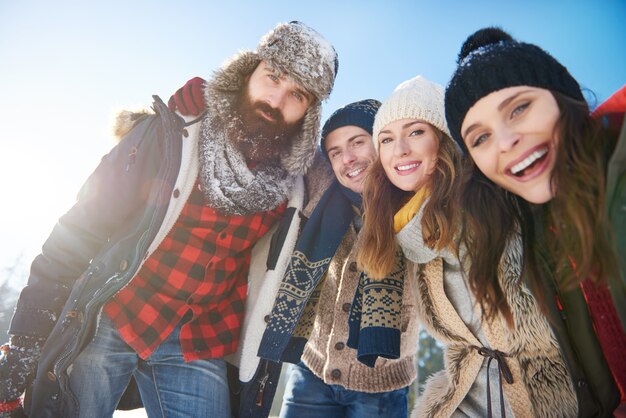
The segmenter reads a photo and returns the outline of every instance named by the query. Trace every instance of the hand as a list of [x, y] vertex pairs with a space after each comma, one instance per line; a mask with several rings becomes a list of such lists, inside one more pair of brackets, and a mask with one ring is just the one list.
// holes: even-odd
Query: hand
[[[12, 405], [0, 403], [0, 418], [27, 418], [27, 417], [21, 405], [21, 400], [17, 399], [17, 407], [13, 408]], [[7, 408], [3, 408], [1, 405], [7, 405]]]
[[43, 340], [35, 337], [17, 336], [12, 336], [10, 343], [0, 347], [0, 383], [0, 409], [1, 417], [9, 417], [20, 416], [21, 406], [20, 398], [27, 386], [33, 379], [43, 343]]
[[205, 80], [199, 77], [195, 77], [187, 81], [185, 85], [177, 90], [175, 94], [171, 96], [168, 102], [168, 106], [170, 110], [174, 111], [178, 110], [182, 115], [189, 116], [199, 116], [206, 108], [204, 97], [204, 90]]

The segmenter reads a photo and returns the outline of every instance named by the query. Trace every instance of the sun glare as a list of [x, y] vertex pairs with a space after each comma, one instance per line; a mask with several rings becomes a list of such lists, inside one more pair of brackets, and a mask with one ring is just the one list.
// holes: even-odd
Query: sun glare
[[41, 246], [53, 227], [57, 219], [72, 205], [79, 186], [76, 178], [72, 178], [68, 165], [50, 155], [43, 155], [42, 151], [32, 146], [12, 144], [4, 147], [0, 159], [0, 177], [4, 184], [2, 188], [5, 198], [0, 211], [0, 229], [2, 236], [0, 247], [8, 264], [19, 258], [28, 263], [40, 250]]

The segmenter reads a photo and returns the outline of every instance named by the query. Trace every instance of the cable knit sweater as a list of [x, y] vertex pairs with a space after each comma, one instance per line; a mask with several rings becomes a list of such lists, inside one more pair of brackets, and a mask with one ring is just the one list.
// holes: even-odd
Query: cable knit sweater
[[[526, 286], [520, 283], [521, 259], [521, 242], [517, 239], [512, 241], [500, 266], [500, 282], [512, 311], [514, 326], [511, 330], [503, 317], [499, 316], [489, 321], [483, 320], [481, 331], [489, 348], [506, 354], [505, 360], [512, 374], [513, 380], [511, 384], [501, 381], [508, 406], [516, 417], [567, 417], [576, 416], [577, 408], [576, 399], [564, 361], [548, 323], [541, 313], [535, 300]], [[422, 210], [396, 236], [408, 260], [407, 271], [416, 277], [417, 305], [421, 322], [433, 337], [445, 345], [445, 369], [431, 376], [427, 381], [426, 387], [413, 412], [411, 417], [450, 417], [456, 412], [478, 377], [481, 367], [486, 360], [477, 350], [483, 345], [458, 314], [444, 288], [444, 281], [455, 281], [450, 275], [459, 275], [458, 281], [463, 279], [458, 260], [449, 252], [435, 253], [424, 245], [421, 234], [421, 222]], [[492, 403], [499, 403], [498, 382], [492, 382]], [[493, 360], [492, 367], [497, 367], [497, 363]]]

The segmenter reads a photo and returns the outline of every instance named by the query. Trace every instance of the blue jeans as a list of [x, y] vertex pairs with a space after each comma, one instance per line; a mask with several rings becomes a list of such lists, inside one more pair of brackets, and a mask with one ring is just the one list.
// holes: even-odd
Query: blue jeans
[[226, 363], [220, 359], [184, 362], [179, 339], [181, 322], [166, 340], [162, 342], [149, 358], [144, 361], [121, 339], [117, 330], [108, 316], [102, 313], [95, 337], [74, 362], [69, 375], [70, 387], [79, 407], [79, 416], [85, 418], [111, 417], [132, 376], [136, 380], [146, 412], [151, 417], [177, 417], [184, 418], [195, 417], [226, 418], [230, 417], [229, 393], [226, 372]]
[[310, 371], [301, 361], [299, 364], [293, 366], [285, 391], [283, 402], [280, 413], [280, 418], [400, 418], [408, 416], [408, 387], [386, 392], [376, 393], [368, 393], [349, 390], [339, 385], [328, 385]]

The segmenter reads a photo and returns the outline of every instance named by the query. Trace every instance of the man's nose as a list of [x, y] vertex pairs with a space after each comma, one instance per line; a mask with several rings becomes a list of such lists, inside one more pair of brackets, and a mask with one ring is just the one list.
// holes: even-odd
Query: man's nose
[[267, 102], [271, 107], [282, 111], [288, 92], [283, 89], [278, 88], [274, 90], [268, 95]]
[[356, 155], [355, 154], [352, 150], [348, 149], [347, 149], [342, 153], [343, 163], [345, 164], [349, 164], [353, 163], [356, 159]]

